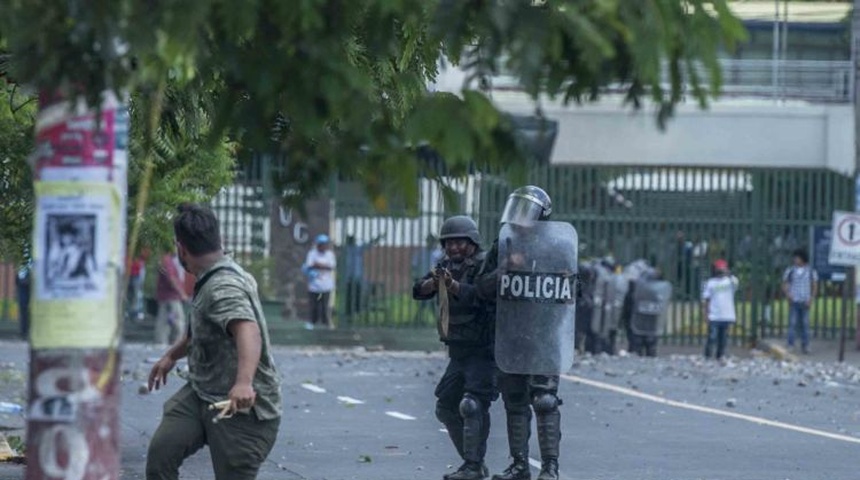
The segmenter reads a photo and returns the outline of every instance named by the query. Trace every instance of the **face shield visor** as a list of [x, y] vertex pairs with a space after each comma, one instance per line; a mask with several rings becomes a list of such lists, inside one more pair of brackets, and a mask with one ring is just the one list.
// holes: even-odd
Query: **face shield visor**
[[527, 227], [531, 226], [540, 219], [543, 209], [537, 202], [525, 196], [515, 194], [510, 196], [507, 201], [501, 218], [500, 223], [505, 224], [512, 224]]

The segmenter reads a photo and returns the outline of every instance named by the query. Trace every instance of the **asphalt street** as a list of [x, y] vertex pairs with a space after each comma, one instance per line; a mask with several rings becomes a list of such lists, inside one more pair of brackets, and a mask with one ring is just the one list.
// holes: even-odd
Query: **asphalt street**
[[[860, 444], [860, 370], [853, 366], [828, 363], [785, 364], [762, 358], [735, 359], [726, 365], [703, 361], [697, 357], [676, 355], [654, 360], [625, 357], [579, 358], [561, 386], [563, 430], [561, 472], [565, 479], [718, 480], [857, 479], [856, 457]], [[446, 364], [442, 352], [408, 353], [278, 348], [274, 352], [284, 378], [284, 416], [278, 443], [261, 472], [259, 479], [323, 479], [336, 480], [439, 479], [460, 463], [434, 413], [433, 389]], [[150, 366], [147, 360], [160, 354], [149, 346], [131, 345], [125, 349], [123, 388], [122, 479], [142, 479], [147, 442], [159, 422], [162, 404], [183, 380], [172, 376], [167, 391], [142, 396], [138, 391]], [[23, 391], [23, 376], [14, 372], [26, 369], [27, 346], [20, 343], [0, 343], [1, 372], [0, 400], [13, 399]], [[492, 407], [493, 421], [487, 462], [492, 473], [500, 471], [508, 464], [502, 403], [498, 402]], [[183, 466], [182, 479], [212, 479], [205, 448]], [[0, 465], [0, 480], [24, 479], [23, 466]], [[0, 415], [0, 426], [14, 425], [19, 419]], [[533, 435], [531, 458], [540, 458]]]

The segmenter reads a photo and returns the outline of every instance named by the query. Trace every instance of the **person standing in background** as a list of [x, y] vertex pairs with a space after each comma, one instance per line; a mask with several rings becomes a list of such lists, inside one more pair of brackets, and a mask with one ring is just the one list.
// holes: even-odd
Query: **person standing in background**
[[707, 280], [704, 286], [702, 295], [703, 305], [703, 314], [709, 328], [709, 332], [704, 354], [706, 358], [711, 358], [714, 345], [716, 345], [716, 359], [720, 360], [724, 356], [728, 330], [736, 321], [735, 298], [739, 283], [737, 278], [729, 273], [728, 264], [725, 259], [717, 259], [713, 265], [713, 276]]
[[308, 279], [308, 287], [311, 315], [311, 321], [306, 327], [312, 330], [318, 323], [328, 328], [332, 328], [330, 317], [329, 306], [331, 295], [334, 289], [334, 270], [336, 266], [335, 254], [330, 250], [330, 240], [327, 234], [319, 234], [315, 240], [315, 246], [308, 253], [302, 269]]
[[793, 265], [787, 268], [783, 275], [783, 291], [789, 302], [789, 328], [787, 338], [788, 348], [794, 348], [795, 336], [798, 330], [800, 334], [802, 351], [805, 355], [809, 353], [809, 314], [812, 303], [817, 294], [818, 273], [808, 265], [808, 254], [803, 248], [793, 251]]
[[364, 255], [367, 249], [376, 244], [386, 235], [384, 233], [363, 244], [358, 244], [354, 235], [347, 235], [344, 250], [344, 256], [346, 280], [346, 305], [345, 312], [347, 316], [358, 313], [362, 310], [362, 300], [365, 289], [364, 268]]
[[164, 254], [159, 263], [156, 290], [156, 299], [158, 303], [158, 310], [155, 328], [155, 343], [164, 346], [172, 344], [184, 334], [186, 325], [184, 304], [188, 299], [184, 286], [184, 270], [181, 266], [178, 257], [173, 250]]
[[128, 318], [141, 323], [145, 319], [144, 300], [144, 294], [143, 290], [146, 273], [146, 265], [151, 251], [145, 246], [138, 256], [130, 261], [129, 266], [129, 275], [127, 295], [127, 306]]
[[28, 340], [29, 336], [30, 318], [31, 278], [32, 260], [29, 260], [21, 266], [16, 275], [16, 288], [18, 307], [18, 314], [20, 333], [22, 340]]

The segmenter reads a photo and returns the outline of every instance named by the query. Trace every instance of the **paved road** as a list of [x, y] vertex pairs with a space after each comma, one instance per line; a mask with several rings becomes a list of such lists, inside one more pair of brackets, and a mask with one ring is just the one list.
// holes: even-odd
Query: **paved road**
[[[612, 358], [581, 359], [562, 383], [563, 410], [562, 475], [566, 479], [714, 480], [857, 479], [856, 453], [860, 447], [860, 372], [855, 367], [827, 364], [781, 365], [769, 360], [747, 359], [725, 366], [702, 362], [695, 357], [679, 356], [664, 359]], [[285, 416], [277, 446], [260, 475], [260, 480], [289, 479], [369, 480], [436, 479], [459, 463], [433, 412], [432, 388], [446, 365], [442, 354], [277, 349], [275, 354], [285, 378]], [[123, 479], [141, 479], [147, 442], [160, 417], [160, 409], [169, 392], [139, 396], [140, 377], [150, 368], [145, 360], [159, 353], [142, 346], [129, 346], [126, 351], [123, 414]], [[501, 470], [508, 462], [501, 403], [494, 406], [488, 463], [492, 472]], [[182, 479], [211, 479], [208, 454], [205, 450], [185, 464]], [[23, 344], [0, 344], [0, 358], [22, 367], [27, 352]], [[23, 480], [21, 466], [0, 466], [0, 480]], [[181, 382], [175, 377], [168, 387], [174, 391]], [[533, 440], [532, 457], [537, 458], [539, 449]], [[762, 425], [763, 419], [781, 423]]]

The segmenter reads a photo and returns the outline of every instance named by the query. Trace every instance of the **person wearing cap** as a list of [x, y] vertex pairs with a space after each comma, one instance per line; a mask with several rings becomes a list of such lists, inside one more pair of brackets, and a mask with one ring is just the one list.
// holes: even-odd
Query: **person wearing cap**
[[412, 285], [413, 300], [426, 301], [435, 298], [439, 300], [440, 316], [437, 327], [441, 341], [447, 345], [449, 363], [434, 392], [437, 399], [435, 413], [437, 418], [444, 426], [458, 454], [465, 461], [457, 470], [443, 476], [443, 480], [484, 480], [489, 474], [484, 462], [490, 428], [490, 405], [499, 397], [495, 382], [496, 365], [494, 359], [494, 313], [489, 297], [481, 295], [475, 283], [485, 258], [481, 246], [482, 240], [476, 222], [468, 216], [459, 215], [448, 218], [442, 225], [439, 240], [445, 255]]
[[336, 260], [334, 252], [330, 248], [330, 240], [327, 234], [319, 234], [315, 239], [315, 246], [308, 253], [302, 269], [308, 278], [308, 286], [311, 315], [311, 321], [308, 327], [312, 328], [318, 324], [331, 328], [329, 309], [329, 305], [331, 294], [334, 289], [334, 270], [336, 266]]
[[739, 282], [736, 276], [730, 274], [727, 261], [723, 259], [718, 259], [713, 264], [713, 276], [706, 281], [702, 294], [704, 319], [708, 322], [709, 332], [704, 354], [706, 358], [711, 358], [713, 349], [716, 343], [716, 359], [720, 360], [725, 352], [728, 329], [736, 320], [735, 302], [734, 298], [738, 288]]

